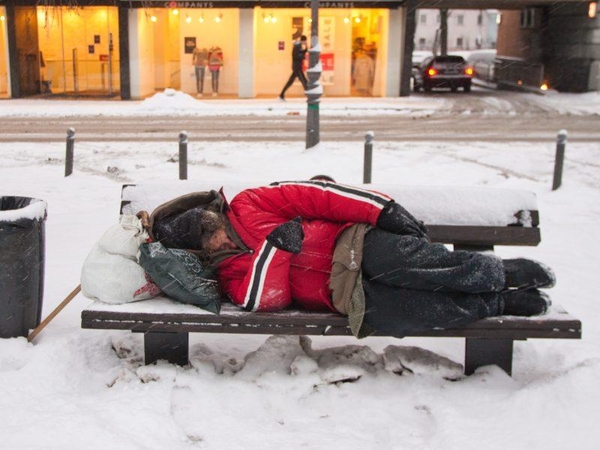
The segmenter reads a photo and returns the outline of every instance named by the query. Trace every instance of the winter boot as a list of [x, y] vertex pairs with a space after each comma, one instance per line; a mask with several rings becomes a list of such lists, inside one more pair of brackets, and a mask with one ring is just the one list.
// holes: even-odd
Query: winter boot
[[555, 276], [553, 271], [548, 267], [536, 261], [522, 258], [516, 259], [507, 259], [503, 261], [505, 272], [507, 288], [517, 288], [521, 290], [531, 288], [549, 288], [554, 286], [555, 282]]
[[545, 314], [549, 309], [551, 305], [551, 301], [548, 296], [537, 289], [529, 289], [525, 290], [511, 290], [503, 292], [501, 295], [504, 301], [503, 315], [522, 316], [532, 316]]

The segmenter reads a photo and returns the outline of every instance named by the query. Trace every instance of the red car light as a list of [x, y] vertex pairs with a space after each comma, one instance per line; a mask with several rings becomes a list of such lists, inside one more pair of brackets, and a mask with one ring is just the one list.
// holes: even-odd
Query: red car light
[[468, 66], [465, 70], [465, 74], [471, 76], [475, 73], [474, 72], [473, 68], [469, 67]]
[[429, 69], [428, 69], [427, 73], [429, 76], [433, 76], [437, 74], [438, 73], [436, 69], [432, 68], [431, 68]]

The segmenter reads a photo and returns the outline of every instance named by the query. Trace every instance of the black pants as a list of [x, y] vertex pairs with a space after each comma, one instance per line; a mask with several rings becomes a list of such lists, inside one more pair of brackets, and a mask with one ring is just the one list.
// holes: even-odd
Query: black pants
[[298, 78], [302, 84], [305, 91], [307, 89], [308, 83], [303, 71], [301, 67], [293, 70], [291, 75], [281, 92], [280, 97], [284, 98], [286, 92], [292, 85], [296, 78]]
[[499, 294], [505, 284], [504, 268], [501, 260], [491, 255], [462, 251], [449, 251], [443, 244], [431, 244], [427, 240], [411, 236], [396, 235], [379, 229], [372, 229], [365, 237], [363, 261], [363, 284], [366, 300], [366, 310], [364, 322], [378, 334], [402, 337], [408, 333], [437, 328], [446, 328], [464, 325], [486, 317], [502, 314], [503, 302]]

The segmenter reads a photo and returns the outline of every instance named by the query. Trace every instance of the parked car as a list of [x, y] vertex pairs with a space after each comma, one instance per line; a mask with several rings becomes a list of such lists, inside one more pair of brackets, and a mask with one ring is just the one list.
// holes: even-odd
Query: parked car
[[426, 58], [434, 56], [433, 52], [426, 50], [414, 50], [412, 53], [412, 66], [414, 67], [420, 65]]
[[495, 82], [495, 75], [494, 71], [495, 67], [496, 50], [490, 49], [488, 50], [477, 50], [472, 52], [466, 59], [467, 63], [474, 69], [474, 77], [489, 82]]
[[427, 58], [418, 66], [413, 68], [412, 74], [413, 78], [413, 87], [414, 91], [422, 90], [429, 92], [434, 88], [444, 87], [449, 88], [454, 92], [459, 88], [463, 88], [464, 92], [470, 92], [473, 74], [473, 68], [469, 66], [463, 57], [455, 55], [448, 55], [444, 56], [436, 56]]

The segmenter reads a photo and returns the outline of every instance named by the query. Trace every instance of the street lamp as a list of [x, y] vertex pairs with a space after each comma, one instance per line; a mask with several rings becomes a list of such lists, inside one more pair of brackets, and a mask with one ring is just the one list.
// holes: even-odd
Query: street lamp
[[305, 93], [307, 97], [307, 112], [306, 135], [306, 150], [315, 146], [320, 142], [319, 107], [320, 101], [323, 91], [322, 86], [319, 81], [322, 70], [320, 59], [320, 46], [318, 36], [319, 0], [311, 0], [311, 45], [309, 51], [309, 69], [307, 70], [308, 80], [308, 85]]

